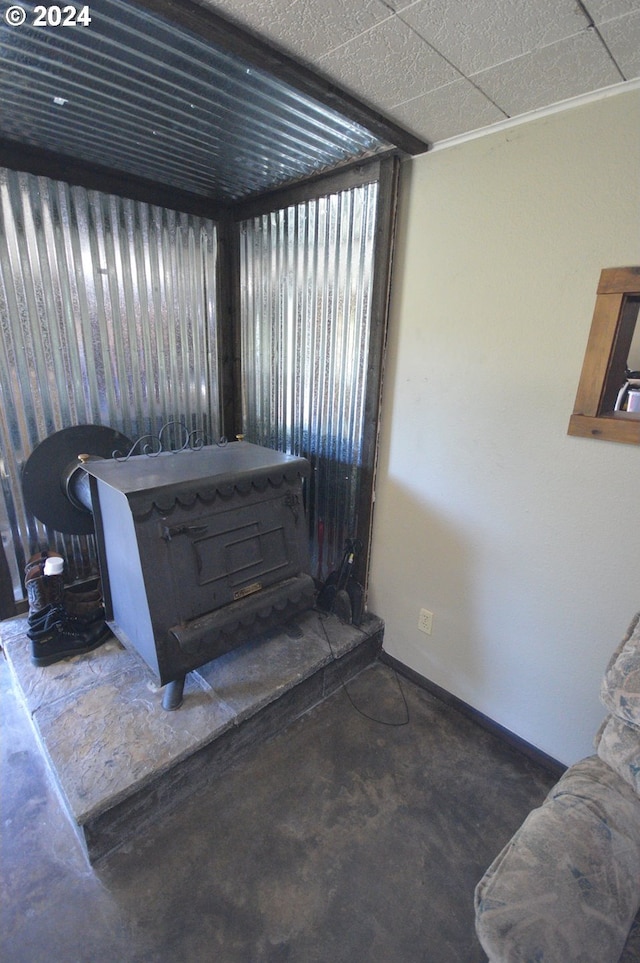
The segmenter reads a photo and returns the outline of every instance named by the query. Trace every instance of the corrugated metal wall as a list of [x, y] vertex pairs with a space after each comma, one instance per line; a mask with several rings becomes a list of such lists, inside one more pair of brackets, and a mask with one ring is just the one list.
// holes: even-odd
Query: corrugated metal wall
[[2, 499], [0, 503], [0, 524], [15, 582], [26, 555], [48, 544], [66, 555], [70, 577], [80, 577], [95, 570], [92, 539], [48, 532], [29, 513], [23, 504], [20, 480], [22, 466], [37, 443], [59, 429], [79, 424], [106, 424], [135, 439], [171, 420], [182, 420], [190, 427], [202, 429], [212, 441], [220, 435], [216, 311], [216, 227], [212, 221], [24, 174], [0, 170], [0, 430]]
[[369, 357], [369, 344], [378, 185], [374, 183], [311, 200], [244, 221], [240, 225], [243, 424], [247, 440], [308, 457], [314, 468], [308, 502], [315, 575], [323, 579], [338, 562], [346, 538], [358, 535], [357, 509], [362, 469], [362, 444]]

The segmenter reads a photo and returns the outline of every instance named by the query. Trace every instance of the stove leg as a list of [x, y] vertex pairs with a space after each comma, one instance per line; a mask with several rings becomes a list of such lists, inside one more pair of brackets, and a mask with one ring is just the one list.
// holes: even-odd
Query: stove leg
[[183, 699], [183, 694], [186, 676], [181, 677], [172, 681], [166, 685], [162, 703], [163, 707], [166, 711], [172, 711], [177, 709], [182, 705]]

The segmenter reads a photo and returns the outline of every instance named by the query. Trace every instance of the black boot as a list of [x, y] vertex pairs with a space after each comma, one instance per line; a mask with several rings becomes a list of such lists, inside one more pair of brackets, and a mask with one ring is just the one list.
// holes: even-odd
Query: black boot
[[92, 651], [111, 638], [111, 631], [104, 621], [99, 619], [87, 624], [81, 625], [78, 620], [68, 619], [54, 623], [49, 629], [44, 630], [36, 629], [27, 631], [31, 641], [31, 660], [34, 665], [41, 667], [48, 666], [64, 659]]
[[[61, 605], [63, 601], [64, 559], [57, 553], [43, 551], [30, 558], [25, 568], [25, 585], [29, 607], [29, 614], [36, 613], [51, 604]], [[49, 560], [55, 563], [60, 570], [57, 574], [45, 574]]]
[[102, 607], [90, 611], [83, 615], [72, 615], [63, 607], [55, 605], [50, 605], [28, 617], [29, 628], [26, 635], [33, 641], [38, 641], [48, 635], [53, 631], [83, 630], [99, 620], [104, 622], [104, 611]]

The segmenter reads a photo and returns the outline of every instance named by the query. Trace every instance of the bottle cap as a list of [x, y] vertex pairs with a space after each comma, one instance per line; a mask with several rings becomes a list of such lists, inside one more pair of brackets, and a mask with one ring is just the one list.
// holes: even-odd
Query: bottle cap
[[43, 573], [45, 576], [60, 575], [62, 574], [64, 566], [64, 559], [60, 557], [48, 557], [45, 562]]

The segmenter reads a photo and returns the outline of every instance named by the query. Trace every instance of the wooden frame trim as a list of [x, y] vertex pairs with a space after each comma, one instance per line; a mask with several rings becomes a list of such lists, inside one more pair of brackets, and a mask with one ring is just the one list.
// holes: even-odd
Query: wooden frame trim
[[239, 222], [270, 213], [276, 210], [306, 202], [323, 196], [348, 190], [378, 181], [382, 167], [389, 159], [398, 156], [395, 150], [373, 158], [359, 160], [343, 167], [335, 168], [327, 172], [317, 173], [309, 177], [250, 198], [236, 202], [230, 210], [234, 220]]
[[569, 422], [568, 435], [590, 437], [623, 443], [640, 445], [640, 414], [614, 410], [617, 391], [624, 382], [624, 371], [637, 320], [640, 301], [640, 266], [603, 269], [597, 290], [595, 308], [573, 412]]
[[379, 439], [383, 384], [390, 311], [391, 279], [395, 245], [399, 189], [400, 161], [398, 157], [391, 157], [381, 163], [380, 169], [371, 308], [371, 326], [368, 363], [369, 373], [366, 392], [362, 460], [363, 466], [370, 466], [363, 475], [358, 508], [358, 517], [360, 521], [360, 536], [364, 544], [363, 558], [358, 564], [358, 575], [367, 595], [368, 591], [372, 541], [376, 478], [379, 452]]
[[220, 381], [221, 427], [223, 436], [232, 441], [241, 430], [239, 407], [240, 390], [239, 381], [241, 373], [239, 351], [239, 280], [238, 257], [238, 228], [230, 214], [217, 221], [217, 296], [218, 372]]
[[204, 196], [180, 190], [103, 166], [86, 163], [77, 159], [40, 148], [28, 146], [0, 138], [0, 167], [44, 177], [69, 184], [147, 203], [168, 209], [210, 219], [215, 221], [224, 216], [229, 207]]

